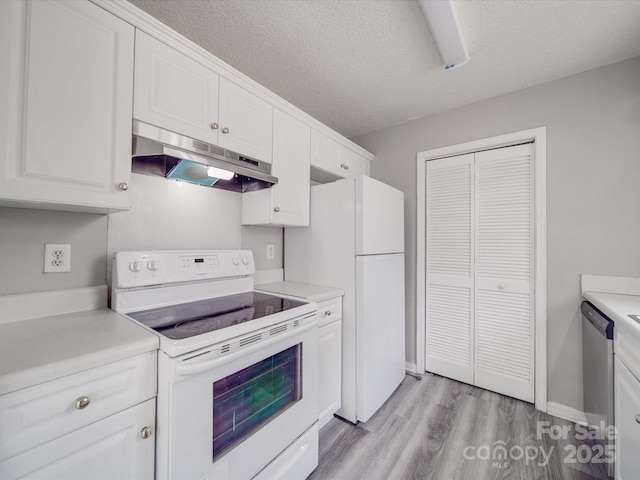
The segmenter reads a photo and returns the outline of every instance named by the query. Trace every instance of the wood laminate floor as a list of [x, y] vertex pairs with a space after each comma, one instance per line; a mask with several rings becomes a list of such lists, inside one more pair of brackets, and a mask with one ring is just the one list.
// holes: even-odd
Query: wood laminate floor
[[367, 423], [355, 425], [335, 417], [320, 431], [320, 451], [319, 464], [309, 480], [388, 480], [455, 480], [513, 479], [588, 480], [607, 479], [607, 465], [592, 458], [605, 455], [602, 448], [589, 439], [579, 439], [586, 432], [570, 422], [536, 411], [533, 405], [439, 376], [426, 374], [420, 380], [407, 376], [393, 395]]

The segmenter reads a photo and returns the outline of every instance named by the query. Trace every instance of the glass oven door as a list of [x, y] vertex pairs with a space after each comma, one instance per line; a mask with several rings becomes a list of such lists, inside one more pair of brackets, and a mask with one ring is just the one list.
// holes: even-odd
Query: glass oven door
[[212, 350], [195, 352], [182, 358], [170, 358], [161, 353], [159, 364], [157, 447], [157, 478], [187, 479], [252, 478], [317, 420], [318, 365], [317, 360], [317, 327], [315, 322], [260, 341], [249, 342], [242, 348], [220, 356]]

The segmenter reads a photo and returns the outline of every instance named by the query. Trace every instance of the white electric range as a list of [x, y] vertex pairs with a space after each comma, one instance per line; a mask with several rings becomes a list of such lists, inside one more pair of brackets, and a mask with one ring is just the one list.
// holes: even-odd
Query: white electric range
[[178, 251], [118, 252], [113, 257], [112, 309], [151, 330], [159, 337], [156, 457], [156, 479], [219, 479], [280, 478], [284, 475], [303, 479], [317, 466], [317, 386], [318, 382], [317, 341], [317, 304], [254, 291], [252, 275], [255, 271], [252, 252], [240, 250], [211, 250], [207, 251]]

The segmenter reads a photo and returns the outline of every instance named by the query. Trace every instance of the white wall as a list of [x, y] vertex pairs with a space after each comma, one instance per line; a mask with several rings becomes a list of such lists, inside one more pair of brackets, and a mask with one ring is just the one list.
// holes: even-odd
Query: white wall
[[122, 250], [223, 249], [240, 248], [241, 242], [241, 195], [237, 193], [170, 180], [160, 177], [132, 174], [130, 186], [132, 208], [128, 211], [110, 214], [108, 228], [108, 254]]
[[548, 370], [548, 400], [582, 409], [581, 327], [579, 274], [584, 273], [640, 277], [640, 57], [481, 102], [441, 114], [354, 138], [355, 142], [377, 155], [370, 169], [372, 176], [404, 191], [406, 195], [405, 225], [406, 245], [407, 354], [409, 362], [415, 362], [416, 156], [418, 152], [541, 126], [547, 126]]
[[[282, 268], [283, 228], [241, 227], [241, 194], [133, 173], [130, 184], [132, 207], [129, 211], [105, 215], [47, 211], [34, 209], [0, 208], [0, 250], [4, 252], [0, 257], [0, 294], [9, 294], [80, 287], [105, 284], [110, 274], [110, 258], [113, 252], [121, 250], [180, 249], [235, 249], [244, 248], [253, 250], [257, 269], [271, 269]], [[71, 273], [44, 274], [42, 270], [45, 243], [67, 243], [72, 245]], [[276, 256], [273, 260], [266, 260], [266, 244], [274, 244]]]
[[[46, 211], [18, 208], [0, 208], [0, 286], [0, 295], [99, 285], [105, 283], [107, 239], [107, 217], [103, 215]], [[55, 274], [43, 273], [44, 243], [71, 244], [71, 272]]]

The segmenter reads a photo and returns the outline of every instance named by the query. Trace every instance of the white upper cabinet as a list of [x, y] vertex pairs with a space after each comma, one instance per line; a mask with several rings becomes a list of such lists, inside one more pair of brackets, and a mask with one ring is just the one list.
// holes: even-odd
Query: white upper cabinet
[[344, 148], [343, 153], [344, 164], [347, 172], [346, 175], [348, 177], [354, 177], [362, 175], [369, 175], [369, 166], [370, 162], [358, 154], [347, 148]]
[[342, 155], [343, 147], [337, 142], [315, 130], [312, 130], [311, 137], [311, 164], [315, 167], [319, 168], [340, 177], [344, 177], [345, 171], [343, 167], [343, 162]]
[[273, 165], [272, 172], [278, 179], [278, 183], [271, 188], [243, 194], [242, 215], [243, 224], [252, 225], [309, 226], [310, 172], [310, 143], [311, 131], [310, 127], [276, 108], [274, 112], [273, 137]]
[[219, 75], [139, 30], [136, 35], [134, 118], [210, 143], [218, 144], [218, 105]]
[[222, 77], [217, 73], [141, 31], [136, 32], [136, 60], [134, 118], [263, 161], [272, 163], [273, 106], [267, 102]]
[[222, 77], [220, 83], [220, 98], [219, 113], [220, 123], [219, 146], [266, 162], [271, 163], [272, 159], [273, 131], [273, 121], [274, 109], [272, 105]]
[[334, 140], [315, 130], [312, 130], [311, 143], [311, 165], [316, 168], [328, 173], [332, 176], [339, 178], [353, 178], [360, 175], [368, 175], [368, 160]]
[[134, 30], [132, 26], [90, 2], [64, 1], [0, 1], [0, 60], [3, 65], [0, 76], [0, 206], [35, 206], [42, 208], [96, 212], [104, 212], [128, 209], [130, 205], [127, 191], [130, 175], [132, 98], [133, 94]]

